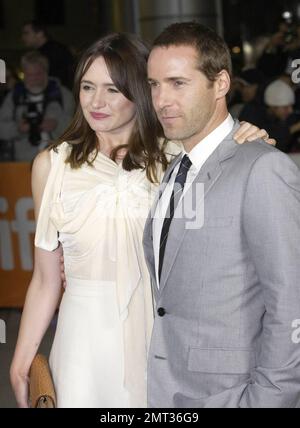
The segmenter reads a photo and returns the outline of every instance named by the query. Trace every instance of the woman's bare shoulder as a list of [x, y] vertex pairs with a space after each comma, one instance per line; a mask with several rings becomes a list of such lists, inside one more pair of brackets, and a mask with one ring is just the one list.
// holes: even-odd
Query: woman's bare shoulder
[[32, 168], [32, 173], [38, 174], [43, 172], [44, 173], [49, 173], [49, 172], [51, 168], [51, 155], [49, 150], [44, 150], [37, 155], [34, 160]]
[[32, 168], [31, 183], [33, 199], [34, 201], [35, 215], [37, 219], [44, 191], [50, 171], [51, 167], [51, 155], [48, 149], [36, 155]]
[[58, 146], [54, 149], [46, 149], [39, 153], [35, 158], [33, 164], [32, 170], [32, 174], [38, 179], [44, 179], [48, 177], [52, 164], [60, 153], [66, 153], [66, 157], [69, 149], [69, 144], [65, 142]]

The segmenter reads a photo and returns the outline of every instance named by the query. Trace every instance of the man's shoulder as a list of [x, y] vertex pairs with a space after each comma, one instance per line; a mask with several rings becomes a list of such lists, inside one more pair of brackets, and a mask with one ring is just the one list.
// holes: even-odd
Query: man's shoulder
[[293, 176], [298, 178], [300, 184], [300, 172], [299, 168], [293, 160], [286, 154], [272, 146], [266, 143], [262, 140], [251, 142], [240, 145], [237, 155], [238, 156], [237, 160], [240, 167], [244, 167], [251, 171], [251, 175], [255, 174], [266, 178], [274, 175], [284, 177]]
[[238, 145], [237, 154], [238, 157], [248, 163], [262, 156], [274, 155], [278, 155], [283, 154], [277, 148], [271, 145], [266, 143], [263, 139], [259, 139], [250, 142], [246, 142]]

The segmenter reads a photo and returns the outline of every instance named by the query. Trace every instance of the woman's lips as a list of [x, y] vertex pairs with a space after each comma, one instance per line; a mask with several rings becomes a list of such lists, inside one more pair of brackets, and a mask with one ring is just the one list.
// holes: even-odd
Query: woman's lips
[[90, 113], [93, 118], [93, 119], [97, 120], [101, 120], [105, 119], [109, 117], [109, 115], [101, 113], [96, 113], [92, 112]]

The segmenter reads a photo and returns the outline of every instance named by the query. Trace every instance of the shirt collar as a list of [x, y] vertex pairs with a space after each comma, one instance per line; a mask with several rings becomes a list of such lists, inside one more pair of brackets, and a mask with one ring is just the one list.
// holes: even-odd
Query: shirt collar
[[188, 153], [184, 149], [182, 157], [186, 154], [188, 155], [194, 167], [199, 170], [208, 158], [219, 145], [232, 130], [234, 125], [234, 121], [230, 113], [222, 123], [200, 142]]

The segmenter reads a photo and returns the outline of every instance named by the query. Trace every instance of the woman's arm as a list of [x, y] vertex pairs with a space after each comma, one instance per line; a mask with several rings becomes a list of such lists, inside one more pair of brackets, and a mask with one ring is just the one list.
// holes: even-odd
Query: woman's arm
[[[52, 319], [61, 295], [60, 258], [62, 252], [60, 247], [52, 252], [46, 251], [39, 248], [35, 248], [34, 272], [27, 293], [16, 347], [10, 371], [11, 381], [19, 407], [28, 407], [28, 375], [32, 361], [37, 352], [41, 341]], [[35, 216], [37, 220], [45, 186], [47, 181], [51, 165], [49, 152], [43, 152], [34, 160], [32, 175], [32, 189], [35, 211]]]

